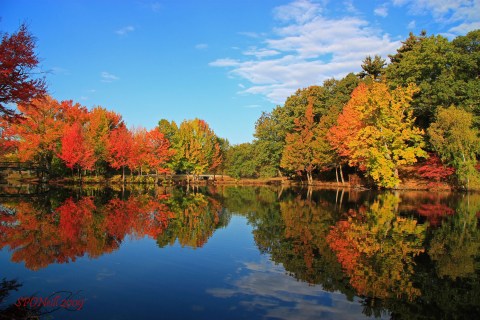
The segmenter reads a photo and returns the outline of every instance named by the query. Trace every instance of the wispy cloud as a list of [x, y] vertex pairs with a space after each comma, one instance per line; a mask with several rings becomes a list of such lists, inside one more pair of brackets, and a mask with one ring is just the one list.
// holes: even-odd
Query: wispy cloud
[[251, 105], [246, 105], [242, 107], [244, 108], [248, 108], [250, 109], [263, 107], [261, 105], [253, 104]]
[[206, 50], [208, 48], [208, 44], [202, 43], [198, 43], [200, 44], [195, 45], [195, 49], [200, 50]]
[[124, 27], [115, 31], [115, 33], [121, 36], [124, 36], [128, 34], [129, 33], [133, 32], [136, 29], [132, 26], [130, 25], [125, 27]]
[[[233, 279], [224, 279], [228, 286], [220, 288], [210, 288], [205, 291], [216, 298], [225, 299], [234, 297], [238, 301], [238, 305], [248, 309], [265, 310], [265, 318], [286, 319], [315, 319], [319, 318], [326, 319], [349, 319], [357, 317], [362, 311], [362, 305], [357, 301], [349, 301], [343, 294], [336, 292], [328, 292], [319, 285], [313, 286], [285, 275], [286, 271], [282, 266], [266, 260], [258, 262], [245, 263], [241, 270], [243, 277]], [[321, 303], [327, 301], [329, 303]]]
[[354, 14], [358, 13], [358, 11], [354, 5], [353, 2], [353, 0], [347, 0], [343, 2], [343, 5], [346, 11], [350, 13], [354, 13]]
[[407, 29], [410, 30], [414, 29], [416, 28], [416, 24], [415, 20], [413, 20], [409, 22], [407, 26]]
[[241, 35], [251, 38], [259, 39], [258, 38], [262, 37], [263, 34], [254, 32], [238, 32], [239, 35]]
[[229, 68], [229, 76], [237, 77], [248, 81], [249, 85], [241, 93], [259, 94], [265, 96], [273, 103], [283, 103], [285, 99], [299, 88], [321, 83], [331, 77], [340, 78], [353, 71], [358, 70], [365, 56], [377, 54], [383, 56], [394, 52], [400, 45], [400, 41], [392, 40], [389, 35], [374, 28], [366, 20], [353, 16], [348, 16], [336, 18], [328, 18], [322, 14], [323, 8], [322, 3], [300, 0], [274, 9], [274, 18], [278, 22], [271, 35], [258, 38], [259, 47], [249, 48], [242, 51], [243, 55], [238, 58], [221, 58], [211, 62], [209, 66]]
[[120, 78], [108, 72], [105, 71], [101, 73], [101, 81], [103, 82], [107, 82], [107, 83], [115, 81], [120, 79]]
[[384, 4], [374, 9], [374, 14], [381, 17], [385, 17], [384, 18], [388, 16], [388, 8], [386, 4]]
[[392, 0], [392, 3], [397, 6], [406, 6], [409, 10], [410, 14], [417, 15], [421, 15], [430, 14], [436, 21], [450, 26], [449, 32], [455, 34], [462, 34], [475, 29], [480, 28], [480, 0]]

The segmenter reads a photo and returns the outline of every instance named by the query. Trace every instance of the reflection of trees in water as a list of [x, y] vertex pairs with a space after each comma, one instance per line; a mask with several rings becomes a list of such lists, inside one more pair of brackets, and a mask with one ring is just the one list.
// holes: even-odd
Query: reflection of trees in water
[[378, 197], [376, 201], [368, 208], [362, 212], [349, 211], [347, 220], [339, 221], [331, 230], [327, 238], [331, 247], [336, 253], [339, 261], [350, 279], [350, 283], [356, 290], [359, 295], [382, 298], [397, 297], [404, 297], [410, 300], [422, 294], [414, 285], [412, 278], [414, 271], [414, 257], [418, 255], [424, 251], [423, 245], [426, 227], [418, 224], [415, 219], [402, 217], [397, 214], [399, 198], [392, 194], [385, 194]]
[[[146, 236], [161, 241], [173, 233], [183, 245], [195, 247], [200, 246], [206, 242], [216, 228], [228, 224], [229, 218], [222, 213], [220, 201], [200, 193], [187, 195], [177, 191], [173, 196], [165, 190], [152, 190], [148, 193], [136, 190], [123, 191], [119, 193], [108, 191], [91, 196], [83, 196], [81, 192], [73, 191], [74, 197], [66, 198], [61, 194], [55, 194], [51, 197], [30, 201], [25, 199], [3, 203], [0, 212], [0, 249], [9, 246], [12, 251], [12, 262], [24, 262], [27, 268], [37, 270], [53, 263], [69, 263], [84, 255], [95, 258], [118, 249], [120, 245], [127, 235], [138, 239]], [[90, 190], [89, 194], [96, 194]]]
[[[478, 218], [480, 199], [478, 195], [458, 201], [452, 196], [415, 193], [407, 194], [405, 202], [393, 194], [379, 194], [371, 198], [357, 194], [358, 202], [345, 201], [341, 208], [335, 193], [313, 192], [311, 201], [307, 200], [307, 194], [286, 189], [278, 201], [278, 190], [262, 188], [228, 187], [223, 190], [224, 206], [230, 211], [245, 215], [252, 226], [257, 246], [277, 264], [281, 264], [292, 277], [313, 284], [320, 284], [324, 290], [333, 291], [338, 290], [351, 299], [356, 295], [362, 296], [363, 312], [369, 316], [389, 315], [394, 318], [414, 319], [419, 318], [467, 318], [480, 313], [479, 249]], [[424, 224], [418, 224], [417, 214], [429, 220]], [[430, 223], [435, 224], [434, 228], [427, 229]], [[351, 200], [350, 193], [343, 198]], [[456, 208], [457, 214], [453, 213], [451, 208]], [[340, 212], [347, 212], [340, 218]], [[426, 212], [418, 212], [418, 207]]]
[[480, 268], [480, 230], [478, 227], [478, 215], [480, 215], [480, 195], [476, 194], [464, 196], [457, 206], [456, 214], [450, 217], [437, 229], [433, 233], [429, 246], [428, 252], [430, 257], [435, 263], [437, 273], [439, 277], [449, 277], [453, 280], [474, 275]]
[[28, 306], [16, 306], [15, 303], [4, 306], [4, 302], [8, 297], [12, 291], [18, 291], [22, 285], [17, 279], [9, 280], [3, 278], [0, 282], [0, 319], [38, 319], [41, 314], [41, 307], [39, 306], [32, 307]]
[[[289, 189], [283, 191], [279, 199], [279, 190], [268, 188], [228, 187], [223, 191], [225, 207], [230, 211], [244, 215], [253, 227], [254, 240], [262, 253], [268, 253], [274, 262], [283, 266], [289, 274], [297, 279], [313, 284], [321, 284], [326, 291], [340, 290], [353, 299], [354, 294], [353, 290], [347, 286], [348, 282], [344, 278], [341, 268], [334, 254], [326, 242], [326, 238], [331, 226], [338, 218], [340, 206], [339, 201], [341, 195], [334, 191], [326, 192], [314, 192], [311, 196], [304, 190]], [[344, 203], [345, 208], [349, 207]], [[346, 194], [345, 199], [349, 199]]]
[[173, 193], [168, 202], [172, 215], [168, 225], [157, 237], [157, 244], [161, 247], [168, 245], [173, 245], [177, 239], [181, 246], [188, 246], [193, 248], [202, 247], [213, 234], [216, 229], [228, 225], [231, 215], [224, 211], [220, 201], [211, 196], [207, 196], [202, 193], [185, 193], [177, 191]]
[[203, 246], [218, 228], [228, 225], [232, 213], [244, 216], [253, 227], [254, 239], [260, 251], [268, 254], [272, 261], [282, 266], [293, 278], [315, 285], [321, 285], [323, 290], [341, 292], [351, 300], [357, 295], [361, 296], [365, 314], [378, 316], [386, 313], [395, 318], [465, 318], [480, 314], [480, 265], [480, 238], [478, 222], [480, 207], [480, 195], [466, 195], [459, 200], [452, 196], [418, 198], [418, 193], [397, 196], [390, 194], [355, 194], [336, 192], [313, 191], [309, 198], [306, 190], [256, 187], [240, 187], [221, 186], [190, 192], [178, 189], [128, 189], [115, 191], [87, 189], [70, 191], [69, 196], [59, 193], [43, 198], [4, 201], [0, 207], [0, 249], [8, 245], [13, 250], [12, 260], [25, 263], [28, 268], [36, 270], [52, 263], [66, 263], [84, 255], [94, 258], [117, 249], [127, 235], [136, 238], [149, 237], [156, 240], [160, 247], [176, 243], [195, 248]]

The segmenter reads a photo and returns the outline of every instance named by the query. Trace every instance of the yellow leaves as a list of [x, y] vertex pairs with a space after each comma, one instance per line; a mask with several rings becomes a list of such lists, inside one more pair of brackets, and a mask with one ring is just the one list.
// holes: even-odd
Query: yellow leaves
[[350, 150], [344, 155], [350, 155], [349, 161], [350, 165], [357, 165], [364, 166], [369, 174], [380, 187], [395, 188], [400, 182], [397, 171], [399, 166], [414, 163], [417, 157], [426, 157], [426, 152], [422, 149], [424, 145], [423, 138], [423, 131], [413, 126], [414, 120], [410, 106], [413, 94], [418, 90], [413, 84], [405, 88], [400, 88], [390, 91], [385, 82], [376, 82], [369, 85], [362, 84], [354, 92], [351, 99], [339, 117], [339, 124], [348, 111], [347, 107], [352, 108], [358, 113], [362, 124], [353, 136], [349, 137], [345, 150]]
[[383, 298], [405, 296], [411, 300], [420, 294], [419, 290], [413, 287], [412, 279], [414, 262], [413, 258], [424, 250], [423, 243], [425, 238], [426, 226], [416, 224], [416, 220], [402, 217], [396, 214], [399, 198], [392, 194], [385, 194], [378, 197], [365, 214], [356, 214], [349, 217], [348, 221], [339, 222], [331, 231], [328, 237], [330, 246], [335, 251], [340, 262], [350, 277], [351, 284], [360, 294]]

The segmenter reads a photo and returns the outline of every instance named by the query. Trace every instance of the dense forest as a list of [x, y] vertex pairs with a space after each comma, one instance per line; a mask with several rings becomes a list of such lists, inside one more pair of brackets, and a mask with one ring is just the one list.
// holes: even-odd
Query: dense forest
[[[121, 115], [100, 106], [88, 108], [72, 101], [58, 101], [47, 95], [44, 79], [32, 79], [31, 71], [39, 62], [34, 52], [35, 41], [24, 25], [16, 33], [3, 35], [0, 47], [1, 68], [0, 105], [0, 162], [22, 161], [35, 165], [46, 179], [68, 177], [100, 181], [106, 177], [116, 177], [119, 182], [157, 182], [162, 174], [182, 173], [195, 180], [202, 174], [224, 174], [238, 178], [287, 177], [304, 181], [310, 185], [316, 180], [346, 181], [346, 174], [358, 176], [368, 183], [383, 188], [397, 188], [402, 180], [401, 168], [414, 165], [417, 175], [436, 183], [447, 181], [463, 189], [480, 189], [480, 177], [477, 159], [480, 153], [480, 29], [450, 40], [440, 35], [411, 34], [388, 60], [378, 56], [366, 56], [359, 73], [350, 73], [341, 79], [329, 79], [322, 84], [300, 89], [270, 112], [264, 112], [256, 122], [253, 142], [231, 146], [227, 140], [217, 136], [205, 121], [200, 119], [186, 120], [179, 124], [165, 119], [159, 120], [158, 126], [150, 130], [143, 128], [128, 128]], [[6, 106], [12, 103], [17, 105], [17, 113]]]

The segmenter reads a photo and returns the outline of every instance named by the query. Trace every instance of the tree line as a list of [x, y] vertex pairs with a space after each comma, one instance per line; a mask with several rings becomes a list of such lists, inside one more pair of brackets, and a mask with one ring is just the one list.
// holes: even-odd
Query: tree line
[[410, 34], [395, 54], [389, 56], [390, 63], [378, 56], [366, 58], [361, 66], [362, 71], [356, 74], [350, 73], [341, 79], [328, 79], [322, 84], [300, 89], [286, 100], [284, 104], [262, 114], [256, 123], [253, 142], [236, 145], [228, 150], [226, 160], [227, 173], [237, 177], [266, 177], [288, 175], [306, 179], [307, 184], [313, 184], [313, 176], [344, 181], [344, 171], [360, 175], [379, 187], [390, 188], [397, 187], [401, 181], [400, 168], [422, 161], [416, 171], [418, 175], [437, 183], [446, 178], [462, 188], [480, 188], [477, 160], [480, 150], [479, 130], [480, 126], [480, 29], [451, 40], [439, 35], [427, 36], [424, 31], [418, 36]]
[[[480, 152], [479, 130], [480, 126], [480, 29], [451, 40], [439, 35], [410, 34], [395, 54], [389, 56], [389, 64], [381, 56], [365, 57], [360, 74], [350, 73], [341, 79], [328, 79], [322, 84], [300, 89], [270, 112], [264, 112], [256, 122], [253, 142], [230, 146], [227, 140], [217, 136], [205, 121], [200, 119], [185, 120], [180, 125], [162, 118], [154, 129], [128, 128], [120, 115], [99, 106], [89, 109], [71, 101], [58, 101], [46, 95], [45, 80], [32, 78], [30, 71], [39, 63], [33, 51], [35, 41], [23, 25], [15, 34], [3, 36], [0, 47], [2, 75], [1, 98], [0, 157], [38, 163], [49, 174], [64, 176], [69, 170], [81, 177], [82, 173], [98, 176], [120, 172], [124, 183], [126, 173], [135, 174], [142, 178], [147, 173], [152, 174], [156, 183], [160, 174], [183, 173], [194, 180], [204, 173], [227, 174], [236, 178], [255, 178], [285, 176], [305, 180], [309, 186], [317, 179], [334, 179], [345, 183], [345, 174], [355, 174], [382, 188], [397, 188], [401, 181], [401, 169], [422, 160], [422, 165], [417, 167], [418, 174], [437, 183], [446, 179], [468, 189], [480, 187], [477, 159]], [[6, 107], [9, 102], [17, 104], [18, 114]]]

